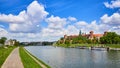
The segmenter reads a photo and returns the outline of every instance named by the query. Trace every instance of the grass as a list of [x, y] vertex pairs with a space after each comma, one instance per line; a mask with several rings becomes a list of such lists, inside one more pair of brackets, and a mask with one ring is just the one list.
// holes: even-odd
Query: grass
[[37, 58], [33, 55], [31, 54], [26, 50], [29, 54], [39, 61], [41, 63], [47, 67], [48, 68], [52, 68], [50, 66], [45, 63], [41, 60]]
[[20, 47], [19, 52], [20, 52], [20, 56], [24, 66], [24, 68], [42, 68], [39, 64], [32, 59], [24, 50], [23, 47]]
[[120, 44], [105, 44], [105, 46], [112, 48], [120, 48]]
[[15, 47], [16, 46], [10, 46], [6, 48], [2, 47], [0, 47], [0, 68], [4, 62], [11, 52]]
[[[25, 68], [42, 68], [35, 60], [28, 55], [23, 47], [20, 47], [19, 51], [20, 49], [20, 54], [24, 67]], [[47, 67], [48, 68], [50, 68], [50, 66], [49, 66], [42, 61], [37, 58], [31, 54], [27, 51], [27, 52], [41, 63]]]
[[100, 44], [71, 44], [70, 47], [72, 47], [83, 46], [89, 47], [94, 46], [98, 46]]
[[89, 47], [93, 46], [97, 46], [99, 44], [72, 44], [68, 45], [64, 44], [61, 44], [57, 45], [56, 43], [56, 46], [65, 47], [73, 47], [84, 46]]
[[61, 44], [57, 45], [56, 43], [56, 46], [65, 47], [73, 47], [84, 46], [88, 47], [95, 46], [101, 46], [113, 48], [120, 48], [120, 44], [70, 44], [70, 46], [68, 46], [65, 44]]

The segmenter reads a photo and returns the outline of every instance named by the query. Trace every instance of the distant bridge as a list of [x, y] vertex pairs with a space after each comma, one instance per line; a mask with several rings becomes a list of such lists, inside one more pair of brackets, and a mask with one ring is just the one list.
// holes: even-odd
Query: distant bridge
[[50, 45], [51, 45], [55, 42], [42, 41], [44, 42], [21, 42], [21, 44], [26, 45], [30, 45], [39, 46]]

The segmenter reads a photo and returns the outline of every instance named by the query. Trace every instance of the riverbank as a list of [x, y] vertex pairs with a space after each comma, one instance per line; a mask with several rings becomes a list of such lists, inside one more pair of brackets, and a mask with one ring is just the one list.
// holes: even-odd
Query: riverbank
[[70, 48], [68, 47], [73, 48], [79, 48], [77, 47], [83, 48], [81, 47], [87, 48], [94, 47], [98, 47], [101, 48], [99, 47], [104, 48], [109, 48], [109, 50], [120, 50], [120, 44], [68, 44], [70, 45], [64, 44], [58, 44], [60, 45], [54, 44], [53, 46], [65, 47]]
[[3, 47], [0, 47], [0, 67], [1, 67], [3, 63], [4, 63], [6, 59], [12, 51], [15, 47], [16, 48], [15, 46], [11, 46], [5, 47], [1, 46]]
[[20, 54], [24, 67], [25, 68], [35, 68], [33, 67], [38, 68], [50, 68], [50, 66], [49, 66], [40, 60], [36, 58], [36, 57], [32, 55], [26, 50], [22, 47], [20, 47]]

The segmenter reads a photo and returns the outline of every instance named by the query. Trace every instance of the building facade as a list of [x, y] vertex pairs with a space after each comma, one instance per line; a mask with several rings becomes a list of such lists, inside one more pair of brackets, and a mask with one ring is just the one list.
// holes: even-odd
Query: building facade
[[12, 46], [14, 46], [15, 42], [15, 40], [10, 40], [12, 39], [8, 40], [5, 41], [5, 45]]

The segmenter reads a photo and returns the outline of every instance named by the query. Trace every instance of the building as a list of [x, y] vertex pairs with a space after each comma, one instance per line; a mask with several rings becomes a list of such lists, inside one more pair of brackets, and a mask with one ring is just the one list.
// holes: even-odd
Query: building
[[10, 40], [12, 39], [8, 40], [5, 41], [5, 45], [12, 46], [14, 46], [15, 42], [15, 40]]
[[102, 37], [108, 33], [106, 32], [105, 32], [102, 34], [94, 34], [94, 32], [92, 31], [89, 32], [89, 34], [85, 34], [87, 33], [83, 34], [80, 29], [79, 35], [69, 35], [71, 36], [64, 35], [63, 40], [61, 40], [59, 41], [64, 43], [66, 39], [67, 40], [73, 41], [71, 40], [74, 38], [76, 38], [80, 36], [80, 35], [87, 38], [91, 40], [95, 39], [94, 38], [98, 40]]
[[83, 34], [81, 35], [87, 37], [87, 38], [92, 40], [93, 39], [95, 38], [99, 40], [100, 38], [100, 37], [104, 36], [107, 32], [104, 32], [104, 34], [94, 34], [93, 30], [92, 32], [91, 30], [89, 34]]

